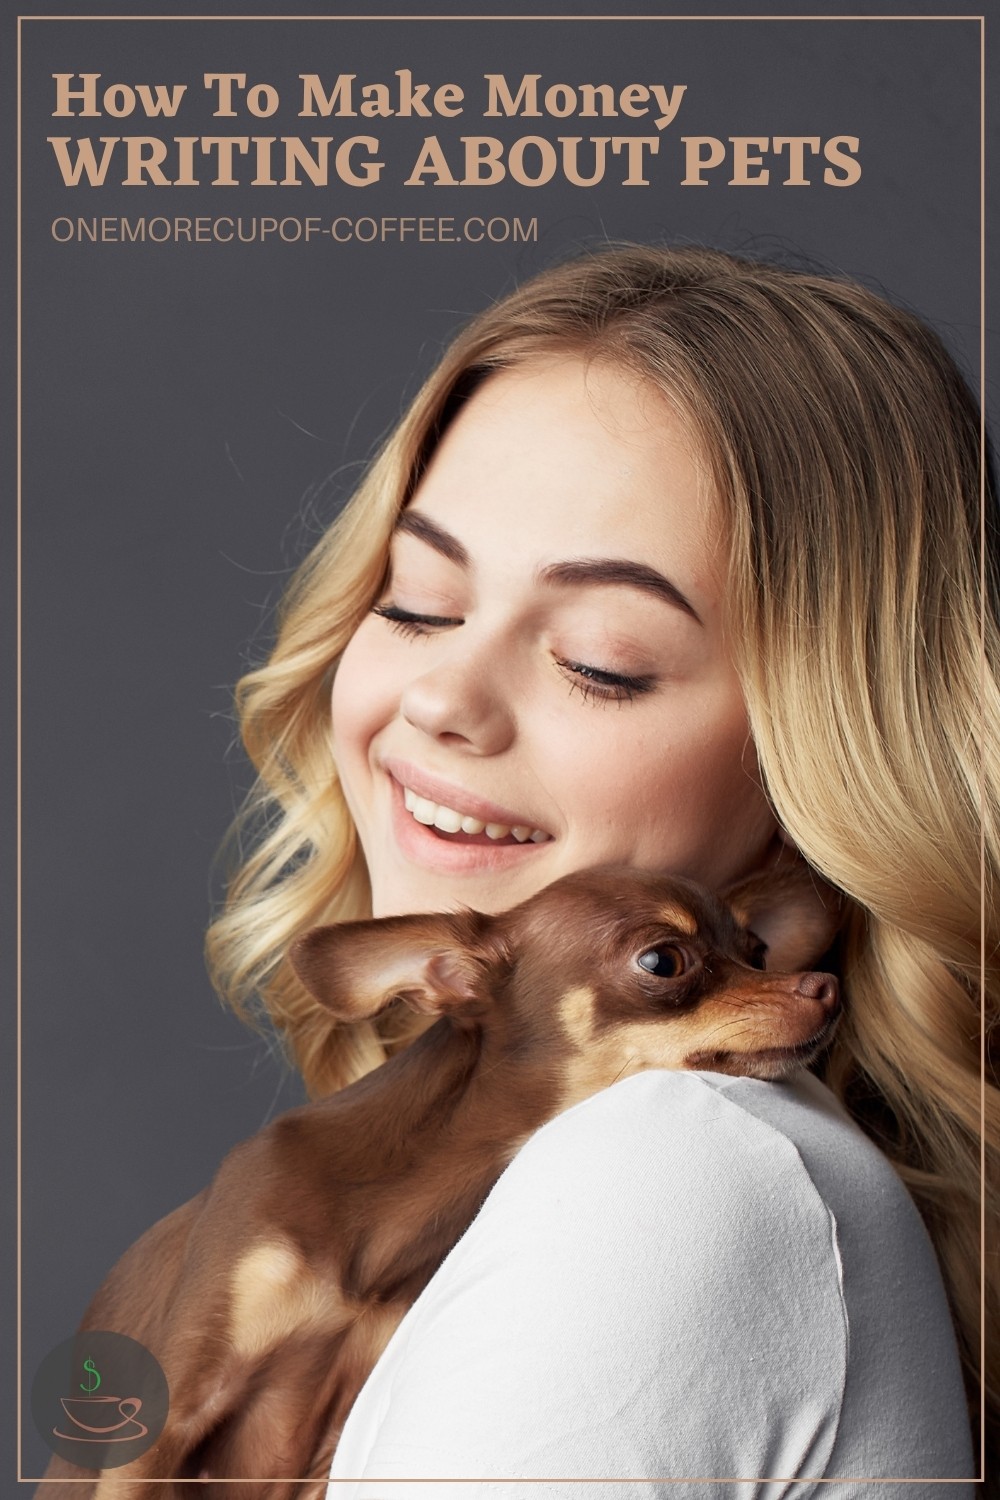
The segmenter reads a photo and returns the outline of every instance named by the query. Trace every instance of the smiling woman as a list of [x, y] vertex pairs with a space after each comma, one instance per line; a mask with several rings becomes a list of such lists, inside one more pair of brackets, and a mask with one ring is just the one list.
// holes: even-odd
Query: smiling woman
[[[266, 821], [208, 938], [218, 985], [239, 1006], [259, 992], [315, 1094], [345, 1085], [412, 1041], [421, 1022], [393, 1007], [371, 1022], [337, 1026], [301, 987], [286, 958], [293, 939], [317, 922], [463, 906], [498, 912], [571, 871], [609, 862], [692, 877], [719, 891], [771, 863], [803, 858], [839, 893], [843, 923], [834, 955], [847, 1013], [826, 1055], [791, 1084], [667, 1072], [626, 1079], [542, 1129], [513, 1161], [473, 1226], [404, 1321], [353, 1411], [334, 1468], [337, 1479], [494, 1479], [616, 1478], [604, 1495], [648, 1497], [648, 1480], [715, 1479], [841, 1480], [844, 1500], [862, 1492], [846, 1475], [926, 1481], [922, 1495], [973, 1472], [953, 1324], [978, 1437], [980, 1370], [980, 1119], [985, 1092], [992, 1174], [996, 1090], [981, 1076], [980, 1027], [996, 1017], [997, 760], [981, 730], [997, 715], [997, 563], [992, 519], [981, 574], [979, 417], [942, 344], [913, 318], [851, 284], [702, 251], [624, 247], [555, 268], [483, 314], [454, 343], [345, 510], [292, 584], [272, 659], [239, 686], [245, 744], [262, 777], [250, 812]], [[987, 863], [986, 931], [980, 909], [980, 839]]]

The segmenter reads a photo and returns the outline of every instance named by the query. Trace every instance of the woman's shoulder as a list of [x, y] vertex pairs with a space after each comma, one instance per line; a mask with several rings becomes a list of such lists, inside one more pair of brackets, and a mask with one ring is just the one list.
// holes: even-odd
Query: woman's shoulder
[[[655, 1286], [669, 1288], [669, 1312], [677, 1336], [697, 1340], [723, 1327], [752, 1345], [776, 1306], [808, 1287], [808, 1324], [823, 1327], [826, 1347], [846, 1349], [847, 1318], [838, 1230], [839, 1182], [852, 1171], [851, 1150], [866, 1153], [867, 1144], [824, 1089], [815, 1098], [809, 1085], [784, 1086], [714, 1074], [655, 1070], [632, 1076], [567, 1110], [536, 1132], [509, 1164], [459, 1249], [485, 1270], [510, 1256], [533, 1284], [570, 1273], [575, 1301], [619, 1301], [622, 1317]], [[836, 1170], [815, 1180], [806, 1156], [836, 1160]]]
[[821, 1082], [805, 1071], [781, 1084], [712, 1073], [653, 1070], [626, 1079], [572, 1107], [545, 1125], [525, 1144], [494, 1191], [493, 1200], [501, 1206], [507, 1193], [560, 1192], [566, 1204], [591, 1202], [598, 1182], [619, 1197], [634, 1188], [651, 1209], [657, 1204], [668, 1214], [675, 1233], [686, 1227], [677, 1210], [683, 1205], [698, 1218], [732, 1220], [738, 1206], [754, 1207], [781, 1197], [786, 1228], [795, 1205], [843, 1227], [877, 1210], [884, 1226], [892, 1219], [899, 1233], [924, 1238], [918, 1214], [890, 1163], [866, 1137]]
[[722, 1282], [756, 1275], [767, 1285], [779, 1263], [785, 1285], [824, 1285], [852, 1325], [872, 1318], [883, 1327], [887, 1310], [921, 1307], [938, 1335], [935, 1347], [953, 1338], [940, 1272], [925, 1225], [896, 1170], [819, 1080], [804, 1071], [781, 1083], [711, 1073], [653, 1070], [623, 1080], [552, 1119], [527, 1142], [494, 1188], [474, 1229], [488, 1240], [502, 1240], [511, 1225], [537, 1225], [538, 1255], [563, 1234], [592, 1249], [597, 1265], [610, 1240], [626, 1226], [634, 1254], [660, 1263], [665, 1253], [680, 1261], [696, 1257], [702, 1279], [688, 1290], [696, 1302], [709, 1264]]

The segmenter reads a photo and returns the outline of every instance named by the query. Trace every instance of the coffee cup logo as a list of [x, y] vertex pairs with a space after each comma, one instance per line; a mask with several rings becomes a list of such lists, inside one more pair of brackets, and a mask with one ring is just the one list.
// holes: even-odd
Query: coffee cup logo
[[61, 1397], [60, 1402], [71, 1426], [79, 1430], [66, 1432], [53, 1428], [54, 1435], [67, 1441], [97, 1442], [102, 1441], [129, 1441], [147, 1434], [148, 1428], [136, 1419], [136, 1414], [142, 1407], [142, 1398], [106, 1395], [98, 1397], [73, 1398]]
[[149, 1350], [128, 1336], [101, 1330], [77, 1334], [49, 1352], [36, 1374], [32, 1390], [32, 1412], [38, 1431], [50, 1449], [86, 1471], [117, 1467], [131, 1462], [149, 1448], [162, 1432], [169, 1405], [169, 1392], [163, 1370]]

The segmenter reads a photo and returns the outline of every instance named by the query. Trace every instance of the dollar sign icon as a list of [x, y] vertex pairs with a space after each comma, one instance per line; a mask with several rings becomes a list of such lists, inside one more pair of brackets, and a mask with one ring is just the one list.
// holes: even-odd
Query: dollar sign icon
[[85, 1372], [87, 1372], [88, 1382], [92, 1379], [92, 1383], [80, 1382], [80, 1388], [89, 1394], [94, 1392], [101, 1385], [101, 1376], [90, 1358], [87, 1358], [84, 1362], [83, 1367]]

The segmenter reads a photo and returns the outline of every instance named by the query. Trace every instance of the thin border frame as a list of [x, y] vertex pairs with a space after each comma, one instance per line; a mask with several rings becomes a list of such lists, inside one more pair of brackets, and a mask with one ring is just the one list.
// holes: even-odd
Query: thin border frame
[[[799, 15], [651, 15], [598, 15], [582, 13], [515, 15], [409, 15], [389, 12], [376, 15], [264, 15], [42, 15], [17, 15], [16, 20], [16, 554], [16, 1303], [16, 1360], [18, 1364], [18, 1484], [93, 1484], [90, 1478], [52, 1481], [21, 1474], [22, 1401], [21, 1250], [22, 945], [21, 938], [22, 817], [21, 808], [22, 569], [21, 564], [22, 438], [22, 279], [21, 40], [24, 23], [179, 21], [302, 23], [330, 24], [345, 21], [440, 23], [447, 21], [482, 21], [627, 23], [631, 21], [723, 21], [730, 24], [763, 21], [974, 21], [979, 24], [979, 442], [982, 448], [979, 469], [979, 711], [981, 715], [981, 752], [979, 756], [979, 971], [981, 1071], [979, 1078], [979, 1371], [979, 1479], [870, 1478], [852, 1475], [810, 1480], [811, 1484], [842, 1484], [849, 1478], [857, 1484], [985, 1484], [985, 1361], [988, 1347], [985, 1325], [985, 1275], [987, 1227], [987, 1032], [984, 1013], [987, 990], [987, 729], [987, 419], [984, 408], [987, 391], [987, 43], [985, 13], [954, 15], [819, 15], [810, 12]], [[631, 1484], [752, 1484], [756, 1482], [794, 1482], [797, 1476], [753, 1476], [744, 1479], [718, 1475], [713, 1478], [630, 1479]], [[501, 1479], [490, 1479], [491, 1484], [608, 1484], [616, 1479]], [[468, 1484], [482, 1481], [471, 1476], [465, 1479], [429, 1479], [425, 1484]], [[212, 1481], [216, 1484], [246, 1484], [247, 1478]], [[397, 1481], [353, 1481], [369, 1484], [406, 1484]], [[288, 1484], [304, 1484], [307, 1479], [289, 1479]]]

